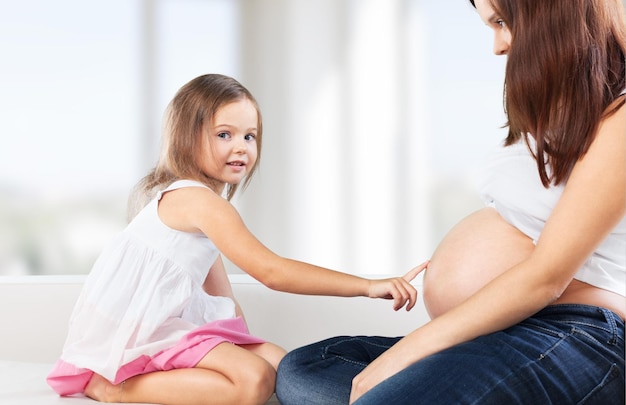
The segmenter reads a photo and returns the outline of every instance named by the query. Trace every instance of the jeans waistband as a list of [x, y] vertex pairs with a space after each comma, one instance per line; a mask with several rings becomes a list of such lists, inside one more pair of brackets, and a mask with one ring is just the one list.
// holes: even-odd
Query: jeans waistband
[[566, 321], [579, 322], [583, 321], [589, 325], [608, 329], [612, 335], [624, 341], [625, 327], [624, 322], [619, 315], [608, 309], [601, 307], [579, 304], [559, 304], [555, 305], [551, 305], [543, 309], [534, 315], [533, 318], [549, 318], [556, 321]]

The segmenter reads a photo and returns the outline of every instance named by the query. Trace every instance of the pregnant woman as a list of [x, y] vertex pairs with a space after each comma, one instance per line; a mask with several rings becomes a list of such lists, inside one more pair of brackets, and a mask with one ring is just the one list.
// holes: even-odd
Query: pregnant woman
[[479, 190], [487, 206], [464, 219], [448, 233], [435, 252], [424, 277], [424, 300], [432, 320], [404, 337], [336, 337], [295, 350], [284, 358], [278, 368], [277, 395], [282, 404], [508, 404], [624, 404], [624, 319], [626, 315], [626, 20], [621, 0], [470, 0], [485, 24], [494, 31], [494, 53], [506, 56], [505, 101], [509, 132], [503, 147], [496, 151], [482, 173]]

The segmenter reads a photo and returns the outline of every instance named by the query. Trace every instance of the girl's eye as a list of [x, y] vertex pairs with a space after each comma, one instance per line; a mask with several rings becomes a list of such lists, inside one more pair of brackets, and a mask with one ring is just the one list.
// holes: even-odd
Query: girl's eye
[[505, 23], [502, 19], [498, 19], [496, 22], [496, 24], [500, 26], [502, 28], [503, 28], [507, 25]]
[[245, 135], [245, 140], [250, 141], [251, 141], [255, 140], [256, 136], [255, 134], [249, 134]]
[[230, 137], [230, 136], [231, 135], [226, 132], [222, 132], [217, 134], [217, 136], [220, 138], [226, 139]]

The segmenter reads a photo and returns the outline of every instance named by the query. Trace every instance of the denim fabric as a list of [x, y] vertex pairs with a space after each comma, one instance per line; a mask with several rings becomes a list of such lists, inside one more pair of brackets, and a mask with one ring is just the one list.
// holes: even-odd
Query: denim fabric
[[[526, 320], [503, 331], [487, 335], [427, 357], [384, 381], [360, 398], [354, 405], [413, 404], [586, 404], [619, 405], [625, 403], [624, 323], [617, 315], [606, 309], [582, 305], [552, 305]], [[348, 404], [352, 378], [400, 338], [368, 337], [333, 337], [288, 353], [279, 366], [276, 393], [282, 405], [328, 404]]]

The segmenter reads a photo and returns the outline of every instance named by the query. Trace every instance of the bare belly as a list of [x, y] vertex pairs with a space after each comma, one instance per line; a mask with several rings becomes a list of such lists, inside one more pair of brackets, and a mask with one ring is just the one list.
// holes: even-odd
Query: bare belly
[[492, 208], [483, 208], [465, 218], [452, 228], [439, 244], [432, 257], [424, 276], [424, 287], [423, 298], [429, 315], [433, 318], [458, 305], [490, 281], [509, 268], [529, 257], [534, 247], [532, 240], [508, 223]]
[[[483, 208], [462, 220], [446, 235], [437, 248], [424, 275], [424, 286], [423, 297], [426, 308], [431, 318], [437, 317], [458, 305], [498, 275], [529, 257], [534, 248], [532, 240], [508, 223], [492, 208]], [[579, 281], [574, 279], [555, 304], [564, 303], [576, 303], [600, 306], [609, 308], [624, 318], [625, 312], [625, 301], [623, 297]]]

